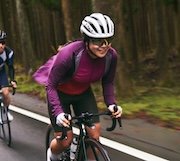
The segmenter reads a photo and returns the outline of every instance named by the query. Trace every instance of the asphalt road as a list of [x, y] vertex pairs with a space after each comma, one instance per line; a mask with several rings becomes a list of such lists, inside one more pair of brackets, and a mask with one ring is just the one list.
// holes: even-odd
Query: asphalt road
[[[17, 113], [12, 112], [14, 119], [11, 123], [12, 137], [12, 142], [11, 147], [8, 147], [3, 140], [0, 140], [0, 160], [3, 161], [45, 161], [45, 136], [46, 128], [47, 124], [41, 122], [22, 115]], [[118, 161], [120, 160], [116, 157], [120, 155], [123, 160], [132, 161], [139, 161], [141, 160], [128, 155], [112, 149], [108, 148], [106, 148], [113, 161]]]
[[[120, 130], [117, 126], [114, 132], [106, 132], [105, 128], [111, 124], [109, 119], [106, 117], [102, 117], [101, 121], [103, 125], [101, 131], [102, 136], [107, 138], [118, 142], [129, 147], [119, 146], [120, 151], [108, 148], [108, 151], [113, 158], [111, 159], [114, 161], [125, 160], [129, 161], [144, 160], [150, 160], [155, 161], [158, 159], [162, 160], [166, 160], [179, 161], [180, 157], [180, 135], [179, 131], [174, 130], [161, 127], [160, 126], [147, 123], [145, 119], [122, 120], [123, 124], [123, 130]], [[8, 148], [0, 139], [0, 161], [10, 161], [13, 159], [12, 161], [20, 161], [26, 161], [30, 160], [37, 161], [45, 161], [45, 134], [46, 124], [26, 117], [18, 114], [14, 113], [15, 117], [11, 125], [12, 129], [13, 140], [11, 148]], [[44, 116], [48, 116], [47, 112], [46, 103], [42, 101], [40, 101], [36, 98], [21, 94], [17, 94], [12, 97], [12, 104], [22, 107], [26, 109], [40, 114]], [[147, 154], [159, 157], [155, 159], [147, 159]], [[135, 150], [140, 150], [140, 152], [146, 152], [142, 154]], [[119, 152], [123, 150], [123, 153]], [[142, 155], [142, 157], [139, 156]]]
[[45, 161], [45, 134], [46, 124], [37, 121], [24, 116], [16, 113], [12, 113], [14, 117], [14, 119], [11, 123], [12, 138], [12, 142], [11, 147], [9, 147], [2, 141], [4, 140], [0, 140], [0, 160], [3, 161]]

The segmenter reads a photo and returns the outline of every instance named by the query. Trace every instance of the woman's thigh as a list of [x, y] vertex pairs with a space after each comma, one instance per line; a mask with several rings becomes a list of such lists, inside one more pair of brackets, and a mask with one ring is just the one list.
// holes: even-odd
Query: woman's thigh
[[[88, 89], [87, 91], [83, 93], [79, 99], [78, 103], [77, 101], [73, 104], [73, 108], [76, 116], [81, 115], [81, 113], [86, 113], [84, 112], [93, 113], [98, 113], [98, 109], [97, 105], [96, 100], [93, 93], [91, 89]], [[99, 117], [97, 116], [95, 117], [93, 117], [92, 120], [93, 123], [98, 123], [99, 121]]]

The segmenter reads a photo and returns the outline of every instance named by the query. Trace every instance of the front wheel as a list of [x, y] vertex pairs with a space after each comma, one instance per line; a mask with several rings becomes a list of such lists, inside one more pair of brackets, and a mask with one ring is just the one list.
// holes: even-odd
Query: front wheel
[[46, 141], [45, 139], [46, 143], [46, 152], [49, 147], [51, 142], [54, 138], [54, 133], [53, 129], [51, 125], [49, 125], [47, 126], [46, 135]]
[[[110, 159], [107, 152], [104, 148], [102, 144], [98, 141], [97, 140], [92, 138], [89, 138], [85, 140], [85, 144], [86, 148], [87, 151], [91, 151], [92, 155], [90, 156], [93, 158], [89, 158], [97, 161], [110, 161]], [[80, 154], [81, 154], [79, 159], [77, 160], [80, 161], [84, 161], [88, 158], [85, 158], [82, 148], [81, 147]]]
[[[48, 149], [52, 140], [54, 139], [54, 131], [52, 125], [51, 124], [47, 126], [46, 135], [46, 141], [45, 139], [46, 143], [46, 153]], [[61, 157], [60, 160], [63, 161], [70, 161], [70, 157], [68, 156], [70, 156], [70, 152], [68, 148], [66, 151], [62, 153], [60, 157]]]
[[1, 115], [1, 119], [2, 121], [1, 125], [3, 134], [4, 140], [9, 147], [11, 144], [11, 133], [10, 122], [8, 118], [7, 112], [8, 112], [6, 107], [1, 107], [0, 111]]

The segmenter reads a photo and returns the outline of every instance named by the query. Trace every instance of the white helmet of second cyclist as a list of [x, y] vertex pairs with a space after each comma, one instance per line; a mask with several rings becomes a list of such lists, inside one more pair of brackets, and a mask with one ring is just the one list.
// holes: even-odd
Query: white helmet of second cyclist
[[0, 40], [5, 40], [7, 36], [6, 37], [6, 33], [4, 31], [0, 30]]
[[80, 29], [81, 33], [84, 34], [89, 37], [94, 38], [105, 38], [112, 37], [114, 34], [114, 24], [110, 18], [106, 15], [104, 15], [100, 13], [94, 13], [89, 16], [86, 16], [83, 20], [81, 24]]

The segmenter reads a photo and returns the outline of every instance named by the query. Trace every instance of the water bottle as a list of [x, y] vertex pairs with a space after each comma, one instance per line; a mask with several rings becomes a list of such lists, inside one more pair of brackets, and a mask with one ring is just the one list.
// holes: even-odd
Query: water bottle
[[71, 143], [70, 150], [70, 159], [73, 160], [75, 159], [75, 155], [77, 147], [77, 138], [73, 138], [73, 142]]

